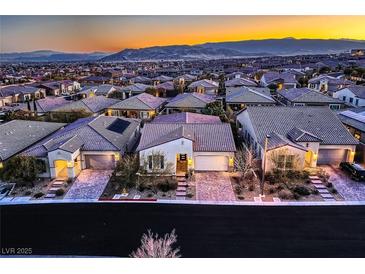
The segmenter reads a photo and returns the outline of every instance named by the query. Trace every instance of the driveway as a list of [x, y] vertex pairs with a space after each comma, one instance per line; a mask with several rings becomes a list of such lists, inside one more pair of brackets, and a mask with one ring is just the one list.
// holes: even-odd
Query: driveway
[[228, 172], [201, 172], [201, 173], [195, 173], [196, 195], [197, 200], [216, 201], [236, 201], [235, 197]]
[[345, 173], [337, 167], [329, 166], [321, 166], [330, 176], [330, 183], [331, 181], [338, 192], [345, 200], [352, 201], [358, 201], [360, 200], [365, 201], [365, 182], [358, 182], [353, 180]]
[[81, 171], [78, 177], [64, 197], [64, 199], [97, 199], [100, 197], [108, 182], [112, 173], [112, 170], [98, 170], [86, 169]]

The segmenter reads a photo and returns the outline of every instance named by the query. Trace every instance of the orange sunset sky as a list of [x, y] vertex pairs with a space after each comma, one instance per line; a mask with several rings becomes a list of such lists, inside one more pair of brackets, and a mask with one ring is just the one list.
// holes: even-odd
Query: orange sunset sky
[[320, 38], [325, 39], [332, 38], [337, 39], [344, 38], [365, 40], [365, 16], [0, 16], [0, 52], [30, 51], [45, 49], [70, 52], [88, 52], [97, 51], [114, 52], [127, 48], [139, 48], [158, 45], [197, 44], [208, 42], [231, 41], [258, 39], [291, 37], [298, 38]]

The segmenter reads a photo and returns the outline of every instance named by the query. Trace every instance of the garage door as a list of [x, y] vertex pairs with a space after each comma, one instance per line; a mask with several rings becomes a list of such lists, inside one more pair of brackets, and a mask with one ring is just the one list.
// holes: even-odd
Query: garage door
[[227, 171], [228, 169], [228, 157], [226, 156], [196, 156], [195, 159], [195, 170], [200, 171]]
[[85, 155], [85, 160], [86, 168], [91, 169], [99, 169], [103, 170], [110, 169], [114, 169], [115, 166], [114, 161], [114, 155]]
[[333, 164], [335, 165], [347, 160], [347, 150], [345, 149], [320, 149], [318, 153], [318, 157], [317, 164], [321, 165], [322, 164]]

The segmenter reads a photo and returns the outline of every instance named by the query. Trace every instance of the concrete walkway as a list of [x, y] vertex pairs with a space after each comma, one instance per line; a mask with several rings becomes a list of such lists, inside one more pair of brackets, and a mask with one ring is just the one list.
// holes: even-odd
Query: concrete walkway
[[201, 172], [195, 174], [196, 194], [196, 200], [217, 201], [234, 201], [236, 200], [228, 172]]

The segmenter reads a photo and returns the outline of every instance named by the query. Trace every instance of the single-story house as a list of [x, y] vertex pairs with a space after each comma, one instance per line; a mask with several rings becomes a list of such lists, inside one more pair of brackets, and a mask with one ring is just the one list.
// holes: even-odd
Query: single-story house
[[174, 79], [174, 81], [178, 86], [183, 87], [187, 85], [187, 84], [192, 82], [196, 80], [197, 78], [196, 76], [188, 74], [184, 74], [184, 75], [179, 76]]
[[267, 87], [271, 85], [275, 85], [277, 86], [277, 90], [280, 90], [284, 88], [296, 88], [298, 84], [298, 83], [294, 74], [287, 72], [281, 72], [283, 73], [277, 72], [268, 72], [264, 73], [260, 80], [260, 85], [264, 87]]
[[113, 105], [108, 108], [108, 115], [113, 116], [121, 116], [130, 118], [151, 119], [160, 112], [162, 108], [166, 101], [165, 99], [158, 97], [145, 93], [141, 93], [141, 94], [134, 96], [119, 102]]
[[233, 167], [234, 159], [234, 154], [236, 149], [232, 132], [231, 127], [228, 123], [193, 123], [189, 124], [183, 123], [147, 123], [143, 128], [141, 140], [137, 149], [140, 157], [140, 165], [144, 168], [146, 172], [154, 172], [167, 169], [168, 166], [172, 169], [166, 171], [173, 174], [186, 174], [189, 170], [202, 171], [228, 171]]
[[108, 98], [104, 96], [94, 96], [83, 99], [55, 108], [50, 111], [51, 118], [61, 115], [66, 117], [76, 111], [82, 111], [91, 116], [96, 116], [100, 114], [104, 114], [109, 107], [121, 101], [117, 99]]
[[161, 84], [159, 83], [164, 83], [169, 81], [173, 81], [173, 78], [168, 76], [162, 75], [155, 77], [151, 80], [153, 80], [153, 84], [156, 85]]
[[173, 81], [166, 81], [168, 82], [164, 82], [157, 85], [155, 87], [157, 91], [157, 95], [160, 97], [173, 97], [177, 95], [178, 93], [178, 92], [175, 87], [175, 85]]
[[218, 116], [201, 114], [200, 113], [184, 112], [180, 112], [182, 113], [177, 113], [162, 115], [157, 116], [150, 122], [153, 123], [183, 123], [187, 124], [202, 123], [206, 124], [209, 123], [222, 123], [220, 118]]
[[276, 101], [271, 97], [270, 90], [267, 88], [250, 87], [246, 87], [242, 86], [243, 87], [236, 87], [226, 88], [226, 98], [225, 96], [226, 105], [230, 107], [234, 111], [238, 111], [248, 106], [266, 106], [275, 105]]
[[80, 83], [76, 81], [66, 80], [63, 80], [59, 81], [46, 82], [38, 84], [37, 85], [38, 87], [43, 88], [46, 90], [47, 95], [56, 96], [64, 95], [68, 95], [76, 93], [81, 88]]
[[41, 176], [55, 178], [76, 178], [82, 169], [114, 169], [116, 162], [127, 152], [131, 151], [135, 144], [139, 136], [140, 121], [136, 119], [102, 116], [82, 118], [70, 124], [24, 151], [23, 154], [27, 156], [33, 156], [45, 162], [46, 170]]
[[125, 99], [144, 92], [148, 89], [154, 88], [153, 87], [153, 86], [140, 83], [136, 83], [125, 87], [123, 87], [120, 89], [123, 94], [123, 99]]
[[337, 110], [344, 107], [344, 102], [326, 95], [318, 91], [308, 88], [294, 88], [290, 89], [282, 90], [277, 94], [278, 100], [288, 106], [328, 106], [330, 109]]
[[[62, 107], [73, 102], [73, 101], [65, 99], [65, 97], [45, 97], [47, 98], [40, 99], [35, 101], [36, 107], [36, 109], [34, 109], [34, 102], [30, 102], [29, 105], [30, 107], [30, 111], [35, 112], [37, 112], [37, 114], [45, 114], [57, 108]], [[28, 108], [28, 104], [23, 104], [23, 105], [22, 109], [26, 111], [29, 110]]]
[[28, 99], [29, 101], [33, 98], [37, 99], [46, 97], [46, 92], [44, 89], [31, 86], [27, 85], [14, 85], [10, 86], [0, 87], [0, 107], [16, 103], [26, 102]]
[[332, 96], [341, 100], [353, 106], [357, 107], [361, 107], [365, 106], [365, 86], [355, 85], [351, 86], [349, 86], [334, 92], [333, 92]]
[[351, 85], [355, 85], [355, 83], [346, 79], [342, 77], [338, 77], [338, 78], [332, 76], [326, 75], [320, 75], [320, 76], [313, 78], [308, 81], [308, 87], [315, 90], [320, 91], [318, 92], [328, 93], [331, 95], [335, 92]]
[[0, 168], [4, 165], [1, 163], [23, 151], [34, 144], [48, 136], [66, 125], [62, 123], [55, 123], [35, 121], [21, 120], [13, 120], [6, 123], [0, 125]]
[[107, 97], [116, 91], [120, 91], [121, 87], [109, 84], [101, 84], [103, 85], [95, 86], [86, 86], [81, 89], [77, 94], [84, 98], [95, 96], [105, 96]]
[[147, 77], [141, 76], [138, 76], [134, 77], [130, 79], [129, 80], [130, 83], [133, 84], [139, 83], [144, 84], [150, 84], [152, 83], [152, 79], [151, 79]]
[[166, 113], [168, 114], [176, 112], [201, 112], [201, 110], [205, 108], [208, 103], [211, 103], [215, 101], [214, 97], [209, 95], [198, 93], [192, 92], [194, 93], [184, 93], [180, 94], [173, 98], [165, 105]]
[[233, 79], [225, 81], [225, 86], [226, 88], [231, 87], [239, 87], [243, 86], [252, 87], [256, 87], [258, 86], [256, 82], [253, 80], [246, 78], [233, 78]]
[[[334, 112], [327, 107], [249, 107], [241, 112], [237, 117], [237, 127], [247, 146], [251, 147], [252, 149], [260, 159], [267, 159], [262, 161], [262, 166], [267, 171], [277, 168], [282, 169], [297, 169], [301, 170], [307, 167], [314, 167], [325, 164], [332, 165], [337, 165], [343, 161], [353, 162], [356, 148], [358, 142], [340, 121]], [[265, 153], [265, 144], [267, 141], [267, 152]]]
[[211, 80], [205, 79], [197, 81], [196, 81], [192, 83], [188, 86], [188, 89], [194, 92], [211, 95], [215, 95], [218, 93], [219, 83]]

